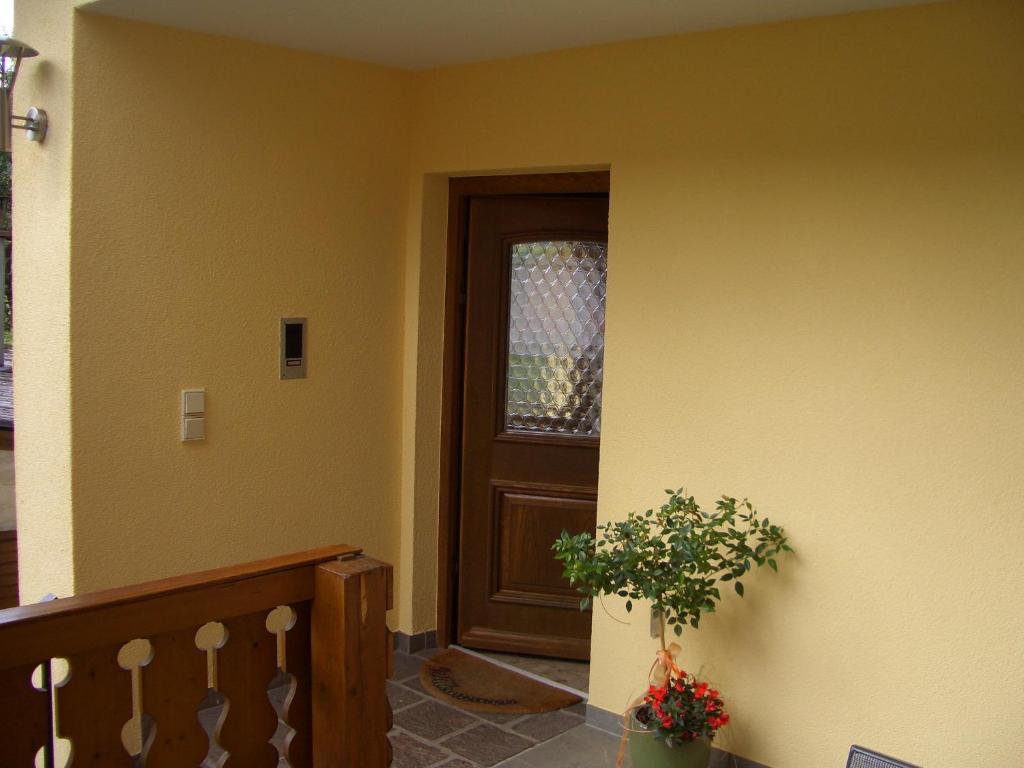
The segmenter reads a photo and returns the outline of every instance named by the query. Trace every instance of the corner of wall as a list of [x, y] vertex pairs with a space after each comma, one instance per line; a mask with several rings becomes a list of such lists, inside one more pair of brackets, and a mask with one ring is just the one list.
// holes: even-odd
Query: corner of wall
[[14, 315], [15, 378], [14, 382], [17, 440], [16, 461], [20, 587], [22, 603], [34, 602], [49, 592], [64, 596], [73, 593], [75, 585], [72, 563], [70, 365], [70, 337], [69, 333], [71, 240], [73, 11], [72, 0], [18, 0], [16, 26], [18, 36], [37, 48], [41, 55], [24, 62], [15, 93], [15, 111], [21, 114], [33, 104], [47, 110], [51, 122], [45, 141], [36, 145], [15, 135], [13, 171], [15, 225], [19, 258], [14, 261], [14, 279], [18, 287]]
[[410, 635], [435, 628], [436, 618], [438, 475], [440, 460], [441, 347], [443, 318], [446, 233], [447, 217], [447, 175], [431, 174], [423, 176], [410, 175], [408, 187], [404, 312], [403, 389], [403, 449], [402, 542], [399, 627]]

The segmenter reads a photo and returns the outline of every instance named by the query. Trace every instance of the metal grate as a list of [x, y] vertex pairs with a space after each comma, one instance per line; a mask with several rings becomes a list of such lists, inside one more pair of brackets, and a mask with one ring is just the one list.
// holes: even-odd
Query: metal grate
[[916, 766], [872, 751], [855, 745], [851, 747], [848, 760], [847, 768], [919, 768]]

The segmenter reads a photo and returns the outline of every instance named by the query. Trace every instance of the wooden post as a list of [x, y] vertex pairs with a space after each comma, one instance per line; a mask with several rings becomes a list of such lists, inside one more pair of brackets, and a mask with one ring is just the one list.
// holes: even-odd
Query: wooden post
[[313, 768], [388, 768], [391, 751], [387, 735], [390, 711], [386, 693], [388, 631], [385, 618], [392, 605], [392, 566], [361, 556], [316, 565], [311, 624], [313, 747]]

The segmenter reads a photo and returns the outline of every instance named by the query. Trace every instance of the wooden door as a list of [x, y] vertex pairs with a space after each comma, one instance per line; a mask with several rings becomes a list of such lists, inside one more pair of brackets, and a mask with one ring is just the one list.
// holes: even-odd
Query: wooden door
[[584, 659], [589, 657], [591, 614], [579, 610], [580, 595], [561, 577], [562, 566], [553, 558], [551, 545], [564, 528], [572, 532], [595, 529], [604, 341], [604, 303], [607, 266], [607, 194], [494, 196], [471, 198], [468, 207], [466, 302], [464, 355], [457, 632], [458, 642], [466, 647]]

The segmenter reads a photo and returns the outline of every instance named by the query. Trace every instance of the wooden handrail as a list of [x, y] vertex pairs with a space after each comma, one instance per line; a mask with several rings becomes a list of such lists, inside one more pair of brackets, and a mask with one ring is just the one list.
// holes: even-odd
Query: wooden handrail
[[[386, 734], [391, 718], [384, 687], [390, 649], [384, 613], [392, 606], [392, 566], [362, 556], [359, 547], [340, 545], [55, 601], [0, 611], [0, 721], [18, 725], [0, 741], [0, 766], [31, 766], [39, 749], [51, 749], [55, 738], [71, 739], [76, 766], [130, 765], [132, 759], [121, 731], [136, 732], [135, 758], [148, 768], [195, 764], [206, 756], [209, 744], [196, 719], [200, 704], [213, 688], [230, 703], [212, 741], [230, 754], [229, 764], [243, 768], [275, 767], [279, 756], [268, 742], [278, 717], [297, 732], [279, 748], [294, 768], [348, 766], [352, 768], [384, 768], [391, 760]], [[41, 664], [48, 670], [54, 658], [68, 659], [71, 673], [66, 686], [42, 694], [28, 683], [32, 670]], [[133, 669], [121, 668], [118, 653], [135, 638], [150, 640], [151, 658]], [[206, 651], [198, 649], [196, 630], [211, 621], [226, 628], [226, 644]], [[271, 635], [267, 614], [279, 606], [291, 606], [294, 626]], [[266, 693], [273, 680], [290, 679], [291, 691], [276, 713]]]
[[116, 641], [131, 627], [131, 637], [144, 637], [178, 628], [246, 614], [262, 608], [310, 600], [313, 596], [313, 577], [311, 566], [362, 552], [359, 547], [340, 545], [233, 566], [0, 611], [0, 670], [44, 657], [60, 657]]
[[21, 606], [0, 611], [0, 632], [5, 625], [17, 622], [38, 620], [57, 614], [77, 613], [99, 607], [105, 608], [126, 603], [138, 602], [161, 596], [219, 585], [299, 567], [307, 566], [362, 553], [362, 548], [348, 545], [333, 545], [270, 558], [106, 590], [68, 597], [55, 601]]

